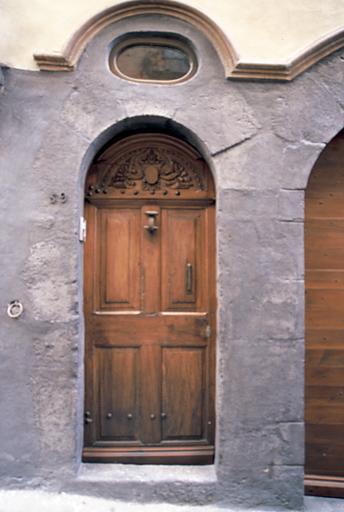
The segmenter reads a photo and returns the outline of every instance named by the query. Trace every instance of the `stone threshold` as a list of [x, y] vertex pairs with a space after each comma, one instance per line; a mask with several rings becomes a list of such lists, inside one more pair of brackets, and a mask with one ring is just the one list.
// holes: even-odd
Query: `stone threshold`
[[146, 503], [162, 502], [174, 504], [187, 504], [200, 505], [213, 504], [216, 500], [217, 477], [214, 465], [196, 466], [140, 465], [83, 463], [80, 467], [77, 477], [63, 485], [63, 491], [92, 496], [99, 496], [108, 499]]
[[195, 466], [155, 465], [140, 465], [118, 464], [112, 464], [82, 463], [77, 478], [80, 481], [87, 481], [91, 482], [102, 481], [123, 482], [127, 481], [132, 482], [172, 482], [201, 483], [216, 483], [217, 479], [214, 465]]

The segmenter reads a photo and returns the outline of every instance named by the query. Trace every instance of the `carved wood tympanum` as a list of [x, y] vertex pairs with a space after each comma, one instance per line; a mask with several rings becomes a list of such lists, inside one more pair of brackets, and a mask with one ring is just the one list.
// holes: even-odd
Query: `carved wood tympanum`
[[185, 144], [178, 142], [174, 138], [155, 134], [130, 137], [122, 142], [117, 143], [98, 157], [93, 166], [87, 181], [86, 196], [88, 198], [107, 195], [111, 197], [131, 196], [148, 197], [158, 194], [159, 196], [201, 197], [213, 197], [213, 188], [206, 171], [205, 163], [195, 151]]

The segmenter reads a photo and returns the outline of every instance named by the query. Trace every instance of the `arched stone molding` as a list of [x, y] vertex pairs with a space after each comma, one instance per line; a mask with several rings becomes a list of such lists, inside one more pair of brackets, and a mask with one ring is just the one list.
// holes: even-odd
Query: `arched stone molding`
[[189, 23], [204, 33], [216, 50], [223, 65], [226, 76], [230, 76], [232, 71], [239, 59], [232, 45], [224, 33], [214, 22], [201, 12], [184, 4], [164, 0], [156, 1], [147, 0], [142, 2], [128, 2], [114, 6], [99, 13], [86, 22], [71, 38], [64, 50], [61, 54], [34, 54], [34, 58], [39, 66], [40, 70], [49, 71], [69, 71], [74, 69], [83, 51], [89, 42], [102, 30], [106, 27], [116, 22], [130, 17], [151, 14], [170, 16]]
[[325, 142], [319, 145], [319, 150], [314, 154], [313, 163], [304, 170], [303, 177], [304, 185], [304, 189], [307, 189], [313, 171], [316, 167], [318, 162], [323, 154], [329, 148], [333, 142], [344, 130], [344, 123], [340, 125], [334, 125], [332, 132], [329, 137], [327, 137]]
[[332, 142], [336, 137], [344, 128], [343, 124], [339, 125], [334, 125], [330, 135], [325, 138], [327, 139], [321, 142], [322, 143], [313, 144], [314, 151], [310, 152], [309, 159], [307, 166], [300, 168], [299, 185], [300, 189], [306, 190], [309, 182], [309, 180], [316, 165], [321, 156], [326, 150]]
[[127, 117], [117, 120], [116, 122], [101, 130], [94, 138], [83, 157], [80, 167], [80, 174], [79, 179], [81, 194], [84, 193], [85, 182], [89, 168], [97, 153], [112, 141], [119, 140], [137, 132], [156, 132], [174, 136], [192, 146], [201, 154], [211, 172], [216, 189], [217, 185], [217, 176], [215, 171], [214, 162], [208, 147], [202, 141], [196, 133], [186, 126], [166, 117], [155, 115], [136, 115], [138, 116]]
[[322, 37], [303, 49], [287, 63], [273, 63], [245, 62], [240, 60], [239, 55], [230, 40], [217, 24], [199, 10], [178, 2], [172, 2], [168, 0], [147, 0], [140, 2], [125, 2], [102, 11], [91, 18], [76, 31], [70, 39], [62, 53], [35, 53], [34, 58], [40, 70], [47, 71], [73, 71], [82, 53], [89, 42], [102, 30], [111, 24], [124, 19], [145, 14], [157, 14], [169, 16], [188, 22], [203, 33], [213, 45], [223, 65], [226, 78], [243, 79], [276, 80], [290, 81], [314, 64], [344, 46], [344, 29], [340, 28]]

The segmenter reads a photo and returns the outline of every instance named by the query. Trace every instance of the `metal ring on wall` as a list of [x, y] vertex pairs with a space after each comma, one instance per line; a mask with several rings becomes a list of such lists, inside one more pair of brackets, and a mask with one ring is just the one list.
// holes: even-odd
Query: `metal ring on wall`
[[16, 319], [20, 317], [23, 312], [23, 306], [21, 302], [17, 300], [14, 300], [10, 302], [7, 309], [7, 313], [10, 318]]

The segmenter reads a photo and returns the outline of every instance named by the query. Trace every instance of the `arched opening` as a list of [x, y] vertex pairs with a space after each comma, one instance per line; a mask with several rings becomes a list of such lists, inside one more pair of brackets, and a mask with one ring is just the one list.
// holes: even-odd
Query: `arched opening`
[[202, 156], [190, 145], [174, 136], [152, 132], [134, 134], [108, 144], [96, 156], [89, 170], [85, 188], [85, 215], [88, 225], [85, 249], [85, 315], [86, 337], [85, 364], [85, 427], [83, 460], [131, 463], [208, 464], [214, 461], [216, 304], [215, 283], [215, 189], [212, 175]]
[[311, 494], [344, 497], [344, 444], [343, 440], [344, 424], [344, 164], [344, 131], [341, 131], [329, 144], [318, 159], [312, 171], [306, 191], [305, 204], [305, 284], [306, 296], [305, 319], [306, 352], [305, 391], [305, 414], [306, 432], [305, 475], [306, 493]]

